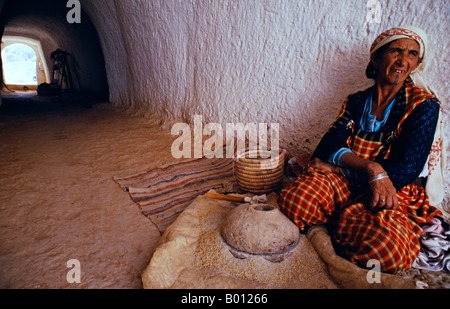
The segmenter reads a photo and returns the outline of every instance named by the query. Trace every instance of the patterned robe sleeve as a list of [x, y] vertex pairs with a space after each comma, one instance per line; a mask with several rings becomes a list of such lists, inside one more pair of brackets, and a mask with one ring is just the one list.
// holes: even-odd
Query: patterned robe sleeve
[[380, 161], [379, 162], [387, 172], [396, 189], [400, 189], [406, 185], [414, 182], [418, 177], [427, 161], [428, 156], [430, 152], [439, 116], [439, 110], [440, 106], [438, 100], [433, 98], [427, 100], [414, 109], [402, 125], [402, 130], [397, 140], [393, 142], [390, 154], [388, 159]]

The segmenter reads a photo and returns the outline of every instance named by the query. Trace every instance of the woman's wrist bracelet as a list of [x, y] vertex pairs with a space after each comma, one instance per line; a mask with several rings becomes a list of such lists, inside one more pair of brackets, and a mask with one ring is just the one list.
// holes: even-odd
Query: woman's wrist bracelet
[[370, 179], [369, 178], [369, 183], [371, 183], [378, 180], [386, 178], [390, 178], [389, 177], [386, 171], [385, 171], [381, 173], [376, 175]]

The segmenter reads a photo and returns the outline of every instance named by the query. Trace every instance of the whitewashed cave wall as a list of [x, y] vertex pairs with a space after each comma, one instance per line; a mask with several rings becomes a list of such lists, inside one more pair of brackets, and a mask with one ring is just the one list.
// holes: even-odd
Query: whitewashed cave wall
[[[349, 94], [370, 86], [372, 82], [365, 78], [364, 71], [368, 61], [370, 45], [377, 35], [386, 29], [399, 25], [413, 25], [423, 28], [429, 35], [429, 59], [425, 73], [428, 80], [442, 100], [444, 109], [448, 110], [449, 42], [448, 37], [450, 5], [448, 0], [379, 0], [381, 7], [381, 23], [369, 23], [367, 19], [368, 7], [374, 0], [233, 0], [131, 0], [125, 1], [103, 0], [81, 0], [82, 7], [90, 16], [99, 34], [105, 57], [111, 102], [189, 122], [195, 114], [202, 115], [204, 122], [280, 123], [281, 145], [292, 153], [303, 150], [312, 150], [335, 117], [344, 98]], [[449, 123], [449, 114], [445, 110], [445, 122]]]

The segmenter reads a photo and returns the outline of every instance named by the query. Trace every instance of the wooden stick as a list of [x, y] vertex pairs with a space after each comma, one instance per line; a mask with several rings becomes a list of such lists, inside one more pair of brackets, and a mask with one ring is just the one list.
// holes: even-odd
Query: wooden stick
[[207, 193], [204, 194], [205, 197], [216, 199], [232, 201], [245, 203], [244, 197], [233, 196], [207, 192]]

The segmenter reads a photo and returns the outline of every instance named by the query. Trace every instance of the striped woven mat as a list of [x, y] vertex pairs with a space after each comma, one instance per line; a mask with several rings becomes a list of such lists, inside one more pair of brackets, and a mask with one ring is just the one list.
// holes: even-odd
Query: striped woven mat
[[221, 188], [226, 184], [232, 184], [236, 182], [233, 173], [233, 159], [225, 158], [215, 158], [209, 159], [204, 157], [200, 159], [192, 159], [167, 165], [163, 167], [152, 169], [141, 174], [125, 177], [114, 177], [114, 181], [119, 184], [121, 188], [129, 193], [132, 200], [140, 207], [142, 214], [149, 218], [157, 227], [162, 234], [177, 217], [196, 197], [205, 193], [212, 189], [217, 189]]

